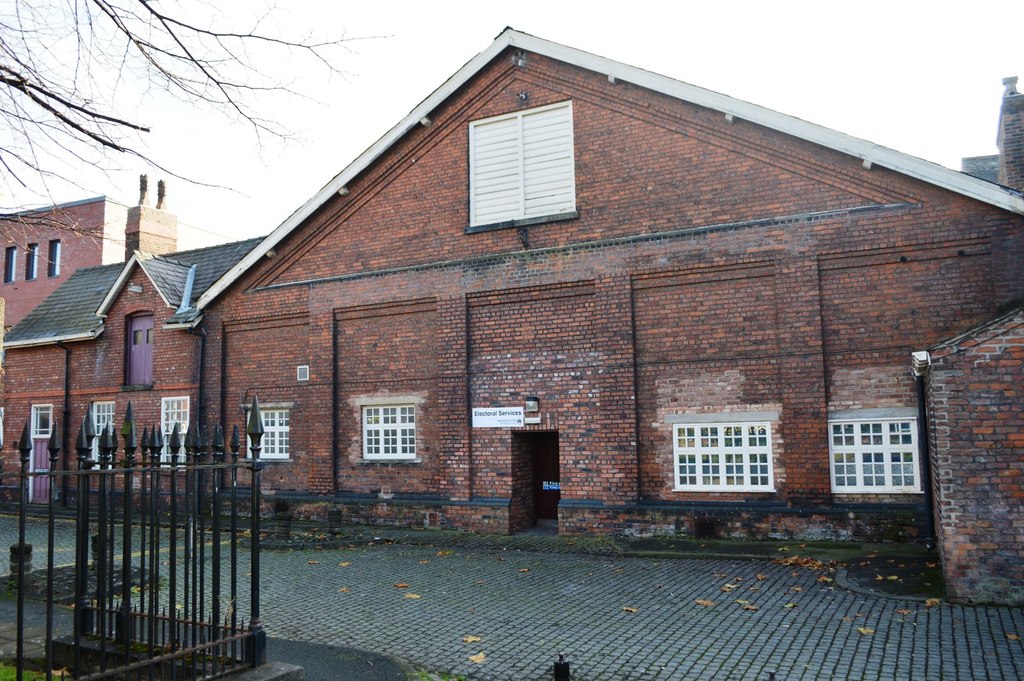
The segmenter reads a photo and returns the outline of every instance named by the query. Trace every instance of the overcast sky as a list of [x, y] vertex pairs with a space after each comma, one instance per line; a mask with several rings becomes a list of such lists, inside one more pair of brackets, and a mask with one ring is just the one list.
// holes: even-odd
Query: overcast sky
[[[954, 168], [961, 157], [995, 153], [995, 133], [1003, 76], [1024, 75], [1024, 0], [972, 1], [749, 2], [742, 0], [719, 2], [567, 2], [520, 0], [513, 2], [330, 2], [286, 0], [270, 16], [285, 32], [343, 35], [354, 39], [335, 65], [350, 75], [332, 78], [321, 72], [288, 73], [289, 63], [279, 64], [285, 78], [298, 77], [297, 86], [318, 99], [268, 102], [266, 114], [298, 135], [287, 144], [270, 143], [258, 148], [249, 128], [158, 100], [144, 110], [151, 154], [178, 173], [232, 189], [211, 189], [171, 179], [168, 202], [181, 221], [181, 246], [190, 247], [267, 234], [493, 39], [506, 26], [767, 107]], [[123, 174], [92, 178], [84, 168], [77, 188], [50, 187], [54, 202], [103, 194], [131, 206], [137, 201], [137, 174], [147, 171], [153, 184], [161, 172], [127, 162]], [[251, 11], [254, 0], [216, 0], [216, 6], [226, 13]]]

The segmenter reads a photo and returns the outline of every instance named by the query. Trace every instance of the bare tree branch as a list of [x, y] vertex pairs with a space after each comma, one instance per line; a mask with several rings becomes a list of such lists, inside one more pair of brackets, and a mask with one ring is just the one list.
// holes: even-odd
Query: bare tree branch
[[[336, 65], [349, 39], [281, 36], [274, 31], [273, 6], [241, 25], [235, 16], [218, 15], [213, 0], [0, 0], [0, 119], [8, 124], [0, 127], [0, 191], [0, 212], [18, 205], [19, 190], [30, 189], [36, 194], [45, 193], [50, 178], [68, 178], [76, 166], [117, 168], [119, 157], [142, 159], [156, 168], [163, 165], [148, 155], [146, 139], [151, 127], [139, 118], [140, 107], [154, 98], [170, 96], [188, 104], [249, 125], [261, 145], [263, 135], [287, 136], [278, 123], [260, 116], [259, 95], [266, 93], [296, 94], [289, 83], [275, 81], [267, 75], [276, 60], [300, 57], [331, 75], [344, 75]], [[184, 174], [163, 169], [177, 178]]]

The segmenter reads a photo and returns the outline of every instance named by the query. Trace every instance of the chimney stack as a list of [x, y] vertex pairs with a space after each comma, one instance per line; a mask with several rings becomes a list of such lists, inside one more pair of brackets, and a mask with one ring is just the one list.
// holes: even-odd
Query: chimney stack
[[165, 210], [166, 202], [166, 187], [162, 179], [158, 184], [158, 200], [156, 208], [149, 207], [148, 190], [148, 179], [146, 175], [141, 175], [139, 205], [128, 209], [125, 236], [125, 260], [130, 259], [136, 250], [150, 254], [159, 255], [177, 251], [177, 217]]
[[1024, 192], [1024, 95], [1017, 90], [1017, 77], [1003, 78], [1004, 91], [1001, 109], [997, 141], [999, 157], [998, 183]]

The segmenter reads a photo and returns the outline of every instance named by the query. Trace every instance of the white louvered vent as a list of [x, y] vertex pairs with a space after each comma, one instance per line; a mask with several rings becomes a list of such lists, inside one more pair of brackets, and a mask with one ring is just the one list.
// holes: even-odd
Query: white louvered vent
[[470, 125], [470, 219], [471, 225], [482, 225], [524, 218], [553, 215], [575, 211], [575, 190], [572, 112], [571, 101], [475, 122]]

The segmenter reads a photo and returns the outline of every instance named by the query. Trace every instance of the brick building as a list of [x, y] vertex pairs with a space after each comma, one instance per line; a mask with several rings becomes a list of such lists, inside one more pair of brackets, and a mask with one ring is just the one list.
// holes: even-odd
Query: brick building
[[0, 284], [0, 295], [5, 301], [4, 329], [12, 327], [53, 292], [78, 268], [117, 262], [123, 258], [125, 233], [126, 208], [104, 196], [34, 210], [0, 216], [0, 231], [4, 249], [3, 278]]
[[[448, 525], [498, 533], [551, 524], [561, 532], [682, 532], [699, 536], [911, 539], [931, 532], [922, 436], [926, 429], [910, 356], [996, 317], [1024, 295], [1024, 196], [1017, 190], [957, 172], [763, 108], [508, 29], [207, 288], [190, 309], [208, 348], [190, 385], [207, 396], [198, 411], [209, 420], [236, 420], [255, 394], [265, 406], [271, 442], [265, 484], [312, 516], [333, 508], [356, 521]], [[132, 310], [111, 307], [110, 330]]]

